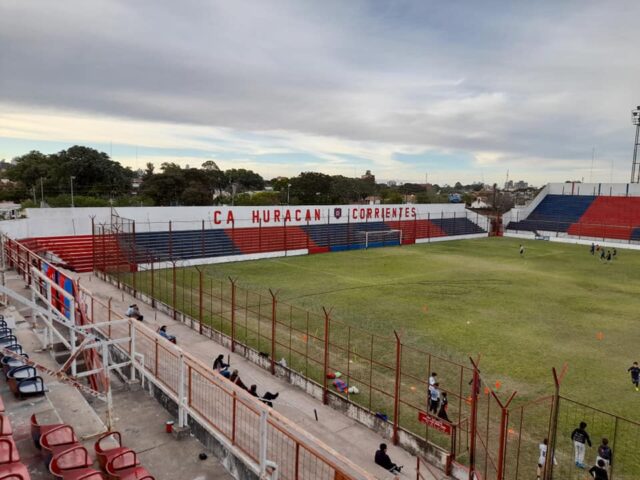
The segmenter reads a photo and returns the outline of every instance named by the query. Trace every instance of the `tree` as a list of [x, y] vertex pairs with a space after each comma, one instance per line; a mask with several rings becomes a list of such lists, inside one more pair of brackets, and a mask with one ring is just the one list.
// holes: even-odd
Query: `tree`
[[7, 178], [15, 182], [21, 182], [25, 187], [30, 188], [36, 186], [41, 178], [47, 178], [54, 165], [49, 160], [48, 156], [38, 151], [33, 151], [14, 159], [14, 164], [8, 168], [6, 173]]
[[235, 184], [238, 192], [258, 190], [264, 190], [264, 179], [258, 174], [250, 170], [242, 169], [230, 169], [224, 172], [228, 183], [227, 188], [231, 192], [231, 186]]
[[331, 186], [332, 180], [329, 175], [316, 172], [303, 172], [297, 177], [290, 179], [291, 188], [290, 195], [291, 199], [291, 203], [298, 204], [318, 204], [329, 203], [331, 198]]
[[212, 171], [220, 171], [220, 169], [214, 160], [208, 160], [202, 163], [202, 169], [209, 172]]
[[98, 196], [113, 196], [127, 194], [131, 191], [133, 178], [137, 175], [130, 168], [124, 168], [121, 164], [110, 159], [107, 154], [88, 147], [74, 146], [50, 156], [50, 161], [56, 165], [52, 169], [50, 178], [60, 192], [68, 192], [70, 187], [70, 177], [74, 177], [74, 188], [78, 194]]
[[146, 162], [146, 167], [144, 172], [143, 179], [147, 178], [153, 175], [154, 173], [155, 168], [153, 163], [149, 162], [147, 164]]

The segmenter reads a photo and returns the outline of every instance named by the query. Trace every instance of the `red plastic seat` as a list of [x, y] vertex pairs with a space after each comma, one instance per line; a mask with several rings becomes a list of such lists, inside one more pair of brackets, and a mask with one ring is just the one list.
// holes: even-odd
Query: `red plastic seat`
[[[106, 471], [107, 464], [115, 457], [126, 452], [134, 452], [130, 449], [123, 446], [120, 432], [116, 431], [112, 432], [108, 432], [101, 436], [94, 444], [94, 449], [101, 469]], [[103, 443], [107, 438], [112, 438], [117, 441], [117, 446], [112, 448], [104, 448]]]
[[41, 449], [40, 440], [41, 435], [42, 435], [65, 424], [39, 424], [35, 414], [32, 414], [31, 419], [31, 434], [34, 444], [36, 448]]
[[11, 436], [13, 432], [11, 424], [9, 419], [7, 415], [0, 414], [0, 437], [9, 436]]
[[51, 459], [68, 449], [79, 444], [78, 440], [72, 427], [68, 425], [64, 424], [47, 432], [40, 437], [40, 443], [44, 452], [43, 451], [45, 465], [49, 466]]
[[78, 443], [70, 447], [62, 446], [57, 446], [52, 449], [53, 456], [49, 468], [55, 463], [58, 470], [65, 471], [90, 467], [95, 461], [90, 457], [86, 448]]
[[27, 468], [24, 464], [17, 462], [11, 463], [0, 466], [0, 480], [31, 480], [31, 478]]
[[20, 461], [20, 456], [14, 441], [12, 437], [4, 437], [0, 439], [0, 465], [9, 464], [15, 463]]
[[89, 455], [86, 448], [81, 445], [76, 445], [54, 456], [49, 465], [49, 470], [56, 478], [66, 480], [104, 480], [104, 476], [100, 472], [89, 467], [93, 464], [93, 460]]
[[106, 470], [107, 475], [110, 480], [141, 480], [145, 479], [149, 480], [153, 480], [152, 476], [145, 468], [141, 466], [137, 455], [134, 451], [130, 450], [130, 451], [122, 453], [113, 457], [109, 463], [107, 463]]

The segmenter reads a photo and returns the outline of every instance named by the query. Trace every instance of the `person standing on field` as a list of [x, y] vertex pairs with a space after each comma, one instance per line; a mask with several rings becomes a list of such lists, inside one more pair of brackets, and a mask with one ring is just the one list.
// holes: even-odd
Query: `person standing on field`
[[579, 468], [585, 468], [584, 462], [585, 448], [585, 442], [590, 448], [592, 445], [590, 438], [586, 430], [587, 424], [584, 422], [580, 422], [579, 427], [572, 432], [571, 437], [574, 443], [574, 453], [575, 465]]
[[524, 246], [521, 243], [520, 245], [519, 252], [521, 257], [524, 256], [525, 250]]
[[612, 463], [612, 451], [608, 444], [609, 442], [607, 438], [602, 438], [601, 444], [598, 448], [598, 452], [596, 462], [602, 459], [605, 463], [605, 467], [608, 468]]
[[[537, 480], [541, 480], [541, 475], [543, 474], [546, 461], [548, 446], [548, 440], [549, 439], [545, 438], [542, 443], [539, 444], [539, 457], [537, 467]], [[557, 466], [557, 461], [554, 455], [553, 464]]]
[[438, 411], [438, 407], [440, 402], [440, 395], [439, 384], [435, 383], [431, 389], [429, 395], [429, 413], [436, 415]]
[[448, 422], [450, 422], [447, 413], [448, 401], [447, 394], [446, 392], [442, 392], [440, 400], [440, 405], [437, 417]]
[[640, 375], [640, 367], [638, 366], [638, 362], [633, 362], [633, 365], [626, 370], [631, 373], [631, 379], [632, 383], [635, 387], [636, 392], [639, 391]]
[[595, 465], [589, 470], [589, 474], [596, 480], [607, 480], [609, 479], [607, 471], [605, 467], [605, 463], [602, 459], [598, 460], [596, 465]]

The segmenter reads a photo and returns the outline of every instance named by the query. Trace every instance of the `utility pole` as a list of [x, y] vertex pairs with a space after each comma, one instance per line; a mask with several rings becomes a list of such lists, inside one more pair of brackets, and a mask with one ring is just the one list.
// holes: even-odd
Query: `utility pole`
[[41, 202], [40, 206], [41, 206], [42, 209], [45, 206], [43, 188], [43, 177], [40, 177]]
[[640, 145], [640, 104], [636, 109], [632, 111], [632, 122], [636, 127], [633, 158], [632, 164], [631, 183], [640, 183], [640, 161], [638, 158], [638, 152]]
[[75, 176], [70, 176], [71, 197], [71, 207], [74, 208], [74, 198], [73, 185], [73, 181], [75, 178]]
[[34, 186], [32, 186], [33, 202], [35, 207], [37, 205], [36, 190], [35, 184]]

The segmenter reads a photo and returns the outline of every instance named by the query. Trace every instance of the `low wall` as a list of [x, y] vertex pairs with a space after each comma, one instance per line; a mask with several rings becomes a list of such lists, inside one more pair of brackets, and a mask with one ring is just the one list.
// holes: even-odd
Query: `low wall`
[[[391, 439], [393, 434], [393, 425], [389, 422], [376, 417], [374, 412], [352, 402], [334, 392], [328, 391], [328, 405], [371, 429], [386, 438]], [[398, 445], [415, 455], [420, 455], [438, 468], [445, 471], [450, 466], [450, 456], [445, 450], [417, 436], [410, 432], [400, 428], [398, 434]], [[98, 274], [99, 278], [112, 284], [139, 300], [172, 317], [194, 330], [199, 330], [200, 324], [196, 319], [174, 309], [170, 306], [153, 298], [146, 294], [136, 291], [130, 286], [120, 283], [115, 279]], [[318, 400], [322, 401], [324, 391], [322, 386], [316, 382], [291, 369], [276, 363], [275, 375], [302, 390], [309, 395]], [[266, 370], [271, 368], [270, 359], [254, 349], [236, 342], [235, 347], [235, 353], [241, 355], [253, 363]], [[231, 351], [231, 337], [202, 324], [202, 334], [217, 343]]]
[[[601, 246], [621, 249], [640, 250], [640, 242], [629, 243], [629, 241], [623, 240], [616, 241], [615, 239], [589, 238], [578, 238], [564, 234], [561, 232], [545, 232], [539, 231], [545, 240], [562, 243], [584, 245], [590, 245], [595, 243]], [[519, 238], [532, 240], [536, 240], [536, 236], [533, 232], [521, 233], [515, 233], [515, 231], [508, 230], [504, 232], [504, 237]]]

